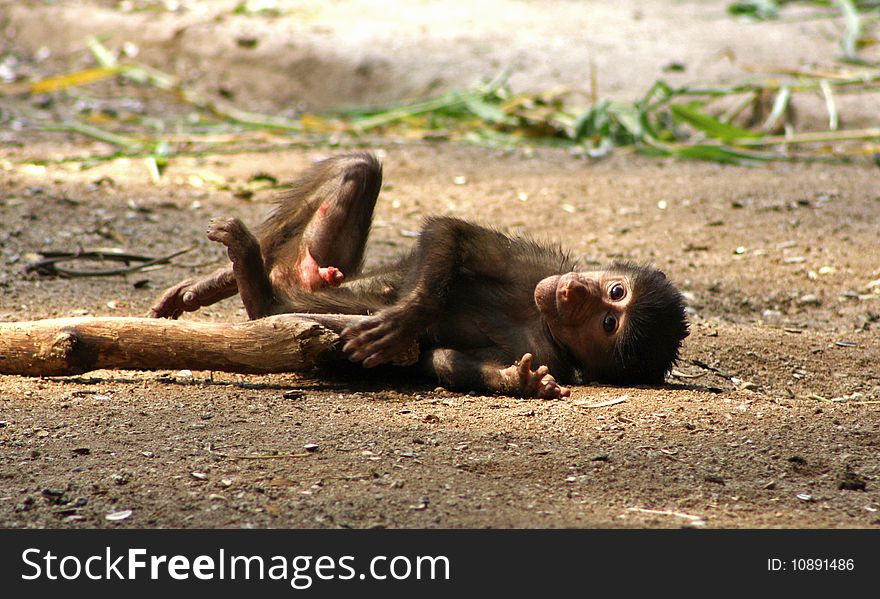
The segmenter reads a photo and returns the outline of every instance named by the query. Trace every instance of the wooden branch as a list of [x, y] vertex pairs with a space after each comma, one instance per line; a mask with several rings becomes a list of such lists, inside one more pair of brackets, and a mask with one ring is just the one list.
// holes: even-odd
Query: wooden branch
[[[129, 369], [144, 370], [167, 369], [215, 370], [244, 373], [301, 372], [345, 358], [337, 332], [363, 316], [283, 314], [257, 320], [237, 323], [212, 323], [129, 317], [83, 317], [0, 323], [0, 373], [36, 376], [71, 375], [98, 369]], [[410, 365], [418, 360], [418, 348], [414, 347], [393, 362], [398, 365]]]

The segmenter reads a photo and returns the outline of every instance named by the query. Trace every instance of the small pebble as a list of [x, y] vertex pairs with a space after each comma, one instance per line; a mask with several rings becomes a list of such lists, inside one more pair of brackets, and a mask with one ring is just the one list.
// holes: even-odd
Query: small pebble
[[132, 515], [133, 511], [129, 509], [127, 510], [122, 510], [111, 512], [105, 515], [105, 519], [109, 521], [120, 521], [124, 520], [128, 518]]
[[781, 311], [768, 309], [762, 312], [762, 320], [766, 323], [777, 323], [782, 319], [782, 315]]
[[865, 491], [867, 486], [866, 480], [854, 471], [846, 470], [838, 484], [838, 488], [841, 490], [846, 490]]
[[797, 300], [797, 304], [801, 306], [810, 305], [821, 305], [821, 300], [816, 295], [812, 294], [807, 294], [802, 296]]

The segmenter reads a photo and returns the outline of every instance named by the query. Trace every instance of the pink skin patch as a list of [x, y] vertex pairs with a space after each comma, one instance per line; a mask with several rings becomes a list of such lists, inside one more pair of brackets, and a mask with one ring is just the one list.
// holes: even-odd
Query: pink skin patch
[[326, 285], [335, 287], [341, 284], [344, 279], [344, 273], [335, 267], [332, 266], [328, 267], [321, 267], [318, 269], [319, 275]]
[[302, 288], [308, 291], [312, 291], [327, 286], [337, 286], [341, 284], [345, 278], [344, 273], [337, 268], [332, 266], [322, 267], [316, 261], [307, 248], [298, 266], [298, 277]]

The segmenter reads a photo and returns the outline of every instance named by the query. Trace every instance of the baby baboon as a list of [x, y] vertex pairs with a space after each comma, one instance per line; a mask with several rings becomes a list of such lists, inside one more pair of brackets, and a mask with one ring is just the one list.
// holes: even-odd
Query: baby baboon
[[447, 387], [466, 389], [481, 389], [527, 397], [558, 398], [571, 393], [562, 385], [592, 380], [628, 384], [660, 384], [677, 359], [681, 343], [688, 333], [683, 297], [660, 270], [627, 262], [614, 262], [602, 271], [581, 271], [565, 251], [455, 218], [427, 217], [412, 251], [391, 266], [362, 274], [361, 263], [383, 172], [379, 161], [368, 153], [353, 153], [324, 160], [311, 167], [283, 198], [255, 237], [238, 218], [211, 221], [208, 237], [225, 245], [232, 264], [200, 279], [183, 281], [165, 291], [151, 309], [150, 316], [172, 318], [239, 293], [250, 319], [286, 312], [361, 314], [370, 316], [341, 331], [348, 357], [368, 368], [386, 363], [417, 339], [422, 347], [421, 365]]

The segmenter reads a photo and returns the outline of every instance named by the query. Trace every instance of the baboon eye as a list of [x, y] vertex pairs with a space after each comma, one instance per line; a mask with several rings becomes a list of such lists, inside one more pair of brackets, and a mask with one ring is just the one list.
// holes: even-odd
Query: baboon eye
[[618, 283], [613, 286], [610, 291], [610, 297], [613, 301], [617, 301], [623, 298], [625, 294], [625, 289], [622, 284]]
[[617, 319], [613, 314], [609, 313], [604, 317], [603, 322], [603, 328], [606, 333], [612, 333], [616, 330], [618, 322]]

